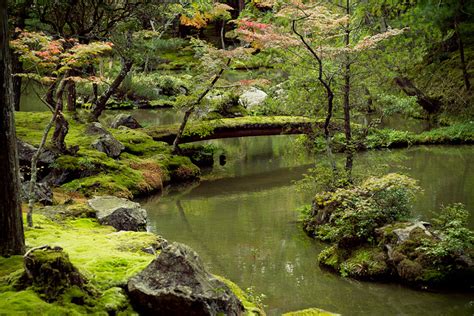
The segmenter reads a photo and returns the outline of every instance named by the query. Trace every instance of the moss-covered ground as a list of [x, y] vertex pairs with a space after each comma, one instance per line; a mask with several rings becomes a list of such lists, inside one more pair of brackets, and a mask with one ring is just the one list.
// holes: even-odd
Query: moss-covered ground
[[[96, 291], [96, 295], [78, 303], [78, 298], [85, 295], [77, 288], [73, 287], [62, 293], [61, 298], [52, 302], [46, 302], [32, 286], [19, 288], [20, 278], [24, 270], [22, 256], [13, 256], [9, 258], [0, 257], [0, 314], [16, 314], [65, 315], [94, 314], [100, 315], [115, 314], [135, 314], [123, 289], [129, 278], [143, 269], [153, 260], [154, 255], [147, 253], [144, 249], [158, 244], [158, 237], [152, 233], [116, 231], [111, 226], [100, 226], [94, 218], [66, 218], [52, 220], [49, 212], [43, 212], [34, 216], [35, 224], [33, 228], [25, 228], [26, 243], [28, 248], [45, 245], [58, 246], [64, 249], [69, 256], [71, 262], [89, 281], [90, 286]], [[222, 277], [218, 277], [227, 284], [243, 303], [249, 315], [264, 315], [263, 311], [248, 299], [247, 295], [235, 284]]]

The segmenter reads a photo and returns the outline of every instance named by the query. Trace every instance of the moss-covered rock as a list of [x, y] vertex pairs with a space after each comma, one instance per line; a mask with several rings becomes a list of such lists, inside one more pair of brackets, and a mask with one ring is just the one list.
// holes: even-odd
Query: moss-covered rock
[[81, 298], [83, 300], [94, 294], [92, 288], [87, 286], [87, 281], [71, 263], [68, 256], [61, 247], [56, 247], [42, 246], [28, 251], [24, 258], [25, 276], [32, 284], [32, 288], [35, 292], [39, 293], [42, 298], [49, 302], [58, 300], [60, 296], [68, 292], [77, 299]]
[[316, 308], [309, 308], [311, 309], [300, 310], [302, 311], [297, 311], [285, 313], [284, 312], [283, 316], [336, 316], [341, 314], [337, 314], [326, 311], [322, 309]]

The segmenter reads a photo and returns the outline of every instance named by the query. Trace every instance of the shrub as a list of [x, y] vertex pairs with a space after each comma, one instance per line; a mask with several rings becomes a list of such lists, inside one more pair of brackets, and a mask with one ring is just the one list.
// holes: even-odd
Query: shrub
[[415, 180], [403, 175], [392, 173], [379, 178], [371, 177], [358, 186], [347, 189], [338, 189], [333, 192], [324, 192], [317, 195], [314, 200], [312, 215], [307, 219], [309, 230], [314, 229], [314, 234], [320, 239], [337, 243], [341, 245], [350, 245], [372, 240], [376, 228], [406, 217], [410, 214], [410, 208], [415, 192], [419, 190]]
[[473, 250], [474, 240], [474, 232], [467, 228], [469, 213], [461, 203], [456, 203], [451, 205], [442, 207], [440, 216], [432, 220], [435, 228], [441, 239], [436, 242], [427, 239], [422, 248], [436, 262], [442, 261], [448, 257], [462, 254]]
[[182, 94], [186, 94], [190, 86], [189, 78], [187, 76], [179, 77], [168, 75], [161, 75], [158, 73], [152, 73], [148, 74], [134, 74], [132, 78], [121, 86], [123, 90], [125, 90], [127, 95], [132, 95], [137, 98], [148, 100], [154, 100], [165, 97], [170, 97]]

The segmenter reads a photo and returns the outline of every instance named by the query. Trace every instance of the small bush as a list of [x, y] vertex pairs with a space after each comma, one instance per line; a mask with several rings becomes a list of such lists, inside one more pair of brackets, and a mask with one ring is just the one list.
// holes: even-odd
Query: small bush
[[467, 228], [468, 223], [469, 213], [461, 203], [456, 203], [448, 206], [442, 207], [441, 213], [438, 218], [433, 219], [434, 228], [437, 229], [440, 236], [440, 240], [436, 242], [431, 242], [431, 240], [426, 240], [425, 245], [422, 247], [426, 252], [434, 261], [439, 262], [444, 261], [447, 257], [459, 255], [473, 250], [474, 240], [474, 232]]
[[409, 216], [410, 208], [415, 192], [419, 190], [415, 180], [403, 175], [392, 173], [379, 178], [372, 177], [363, 182], [360, 186], [347, 189], [338, 189], [333, 192], [324, 192], [316, 195], [313, 205], [313, 211], [307, 221], [311, 223], [316, 216], [319, 225], [313, 226], [315, 236], [323, 240], [344, 244], [356, 244], [366, 241], [372, 241], [375, 229], [382, 226]]

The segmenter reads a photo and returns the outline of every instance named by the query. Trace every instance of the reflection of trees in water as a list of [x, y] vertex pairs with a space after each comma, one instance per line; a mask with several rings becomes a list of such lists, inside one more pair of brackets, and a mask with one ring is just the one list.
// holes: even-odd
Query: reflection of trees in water
[[200, 250], [205, 251], [206, 255], [210, 259], [214, 266], [216, 266], [221, 273], [226, 273], [225, 267], [221, 263], [219, 259], [213, 251], [207, 246], [207, 242], [201, 239], [199, 234], [194, 232], [190, 223], [188, 220], [180, 199], [176, 200], [176, 206], [179, 214], [186, 228], [194, 240], [196, 240], [200, 246]]

